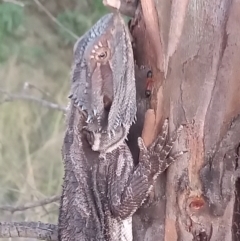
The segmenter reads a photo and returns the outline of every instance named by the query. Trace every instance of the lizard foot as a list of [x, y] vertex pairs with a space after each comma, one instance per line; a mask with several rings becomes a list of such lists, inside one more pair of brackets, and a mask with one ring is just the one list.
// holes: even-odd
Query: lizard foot
[[172, 137], [168, 140], [168, 131], [169, 123], [167, 118], [164, 122], [161, 133], [151, 145], [147, 148], [144, 143], [143, 139], [140, 136], [138, 139], [138, 143], [140, 150], [140, 155], [139, 162], [141, 162], [144, 166], [150, 170], [151, 174], [155, 176], [157, 173], [157, 175], [165, 171], [168, 166], [180, 156], [185, 152], [179, 152], [175, 154], [171, 155], [170, 154], [171, 151], [175, 142], [179, 136], [183, 128], [182, 124], [174, 133]]

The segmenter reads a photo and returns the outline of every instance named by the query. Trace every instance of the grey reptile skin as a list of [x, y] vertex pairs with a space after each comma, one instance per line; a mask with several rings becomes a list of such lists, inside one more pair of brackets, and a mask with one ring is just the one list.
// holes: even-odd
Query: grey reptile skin
[[150, 147], [146, 148], [142, 139], [138, 137], [138, 143], [140, 150], [138, 165], [134, 166], [132, 155], [125, 140], [136, 115], [136, 93], [133, 52], [128, 30], [121, 16], [117, 12], [105, 16], [96, 23], [76, 44], [74, 48], [74, 58], [69, 110], [67, 120], [67, 128], [62, 149], [65, 171], [59, 217], [59, 241], [132, 241], [132, 215], [141, 205], [148, 196], [158, 175], [162, 172], [175, 160], [176, 156], [169, 155], [174, 143], [179, 135], [180, 129], [174, 133], [173, 137], [169, 139], [168, 130], [168, 119], [164, 122], [161, 134]]

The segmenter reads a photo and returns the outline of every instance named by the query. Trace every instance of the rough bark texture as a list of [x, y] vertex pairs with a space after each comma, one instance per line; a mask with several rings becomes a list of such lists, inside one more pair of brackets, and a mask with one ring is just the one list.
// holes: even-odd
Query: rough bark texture
[[238, 160], [238, 152], [240, 140], [240, 83], [239, 79], [240, 73], [240, 0], [174, 0], [170, 1], [160, 0], [141, 0], [142, 9], [130, 24], [134, 42], [134, 52], [137, 65], [145, 65], [153, 71], [154, 89], [151, 104], [156, 111], [155, 129], [154, 134], [158, 133], [160, 124], [164, 118], [169, 116], [171, 125], [169, 131], [174, 131], [181, 123], [186, 124], [185, 130], [175, 151], [187, 150], [188, 154], [183, 157], [170, 167], [167, 174], [160, 177], [154, 193], [151, 197], [151, 203], [142, 207], [134, 216], [134, 240], [163, 240], [168, 241], [181, 240], [185, 241], [194, 240], [228, 241], [239, 240], [239, 199]]

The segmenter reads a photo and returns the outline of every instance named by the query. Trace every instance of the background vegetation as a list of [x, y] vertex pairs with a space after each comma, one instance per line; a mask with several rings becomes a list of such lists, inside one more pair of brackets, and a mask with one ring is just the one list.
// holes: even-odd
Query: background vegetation
[[[0, 1], [0, 206], [0, 213], [1, 221], [39, 221], [57, 223], [58, 202], [25, 211], [11, 212], [1, 209], [3, 205], [16, 206], [43, 199], [60, 193], [63, 175], [63, 168], [61, 156], [61, 148], [64, 130], [64, 112], [47, 108], [32, 102], [16, 99], [11, 99], [3, 90], [20, 95], [27, 95], [57, 103], [62, 106], [66, 106], [70, 80], [69, 79], [73, 45], [76, 40], [74, 36], [81, 36], [98, 19], [106, 12], [101, 0], [44, 0], [40, 1], [36, 0], [17, 1], [13, 0]], [[58, 25], [64, 25], [69, 31], [68, 32]]]

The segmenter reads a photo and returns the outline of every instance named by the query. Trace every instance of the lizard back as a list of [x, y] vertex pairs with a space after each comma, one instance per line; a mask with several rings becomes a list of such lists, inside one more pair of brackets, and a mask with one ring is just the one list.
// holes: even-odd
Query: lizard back
[[139, 154], [139, 163], [134, 167], [132, 155], [126, 143], [125, 139], [136, 116], [136, 92], [133, 53], [129, 33], [120, 15], [116, 13], [107, 15], [101, 19], [77, 42], [74, 48], [74, 59], [69, 111], [68, 115], [67, 128], [62, 149], [65, 171], [59, 218], [59, 241], [98, 241], [132, 241], [132, 216], [147, 198], [157, 178], [177, 157], [169, 155], [182, 127], [174, 133], [173, 137], [168, 140], [168, 119], [164, 121], [162, 132], [150, 146], [146, 147], [141, 137], [138, 138]]
[[[125, 173], [120, 179], [120, 189], [114, 192], [122, 192], [129, 175], [133, 168], [133, 162], [131, 154], [124, 140], [136, 115], [136, 96], [132, 49], [128, 31], [121, 16], [117, 14], [108, 14], [101, 19], [82, 37], [78, 40], [74, 47], [74, 60], [72, 73], [71, 98], [68, 115], [67, 128], [62, 149], [65, 171], [59, 218], [59, 240], [104, 240], [108, 241], [115, 240], [121, 240], [132, 241], [132, 234], [131, 217], [124, 219], [114, 217], [110, 211], [109, 196], [109, 171], [115, 172], [116, 163], [120, 163]], [[120, 149], [122, 154], [125, 153], [128, 160], [121, 160]]]

